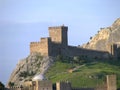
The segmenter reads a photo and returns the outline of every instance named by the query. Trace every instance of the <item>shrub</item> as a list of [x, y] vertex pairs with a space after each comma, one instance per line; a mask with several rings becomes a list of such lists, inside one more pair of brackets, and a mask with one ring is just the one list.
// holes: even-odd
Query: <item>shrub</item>
[[63, 56], [61, 55], [57, 55], [56, 60], [59, 61], [63, 61]]
[[29, 73], [28, 71], [24, 71], [20, 73], [19, 76], [22, 77], [26, 78], [28, 76], [34, 76], [36, 74], [32, 71]]
[[3, 83], [1, 81], [0, 83], [0, 88], [4, 88], [5, 87]]
[[14, 82], [10, 82], [8, 83], [9, 87], [13, 87], [14, 86]]
[[89, 38], [92, 39], [92, 37]]
[[19, 74], [20, 77], [24, 77], [24, 78], [28, 76], [30, 74], [26, 71], [24, 71]]

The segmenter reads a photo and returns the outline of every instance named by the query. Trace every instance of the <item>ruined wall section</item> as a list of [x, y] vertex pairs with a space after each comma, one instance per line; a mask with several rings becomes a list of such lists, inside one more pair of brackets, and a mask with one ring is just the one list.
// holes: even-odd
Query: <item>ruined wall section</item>
[[30, 45], [30, 53], [37, 53], [35, 52], [40, 53], [41, 53], [42, 56], [49, 56], [51, 49], [50, 51], [51, 47], [50, 46], [51, 40], [48, 36], [48, 38], [41, 38], [40, 42], [31, 42]]

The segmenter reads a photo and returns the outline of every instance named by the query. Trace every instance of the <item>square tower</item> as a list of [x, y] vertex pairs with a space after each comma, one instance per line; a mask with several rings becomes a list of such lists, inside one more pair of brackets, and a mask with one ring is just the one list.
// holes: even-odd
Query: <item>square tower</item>
[[68, 44], [68, 39], [67, 35], [68, 27], [63, 25], [64, 26], [53, 27], [49, 27], [49, 36], [51, 37], [51, 41], [57, 44], [62, 44], [60, 45], [67, 46]]

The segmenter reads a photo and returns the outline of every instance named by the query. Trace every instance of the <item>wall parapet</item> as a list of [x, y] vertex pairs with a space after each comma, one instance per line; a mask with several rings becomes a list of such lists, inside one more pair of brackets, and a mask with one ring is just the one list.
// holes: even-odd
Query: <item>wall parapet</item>
[[30, 42], [30, 44], [39, 44], [41, 42]]
[[69, 27], [62, 25], [64, 26], [58, 26], [52, 27], [47, 27], [50, 29], [48, 30], [53, 29], [59, 29], [63, 28], [67, 28]]

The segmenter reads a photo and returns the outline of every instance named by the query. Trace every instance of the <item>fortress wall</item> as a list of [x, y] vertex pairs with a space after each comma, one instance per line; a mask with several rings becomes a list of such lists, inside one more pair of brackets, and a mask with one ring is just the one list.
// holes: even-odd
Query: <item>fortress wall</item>
[[[71, 56], [74, 57], [74, 56], [81, 56], [81, 55], [87, 56], [92, 58], [98, 57], [98, 58], [108, 58], [109, 54], [108, 52], [96, 51], [95, 50], [90, 50], [90, 49], [83, 49], [83, 48], [78, 48], [78, 47], [68, 46], [68, 48], [67, 49], [63, 49], [63, 52], [66, 52], [66, 53], [63, 53], [63, 55]], [[65, 50], [65, 51], [64, 51]]]
[[41, 38], [41, 41], [39, 42], [31, 42], [30, 45], [30, 53], [37, 53], [35, 52], [41, 53], [41, 55], [45, 56], [49, 56], [49, 48], [48, 47], [50, 46], [48, 46], [50, 42], [50, 38]]
[[52, 82], [50, 81], [45, 80], [43, 81], [36, 81], [36, 90], [52, 90]]
[[48, 55], [52, 56], [56, 56], [61, 54], [61, 50], [62, 46], [61, 44], [60, 44], [53, 43], [49, 44], [50, 49], [49, 50], [50, 54]]
[[67, 82], [57, 82], [56, 85], [56, 90], [72, 90], [71, 83]]
[[67, 33], [68, 31], [68, 27], [62, 27], [62, 45], [64, 46], [68, 46], [68, 37]]

